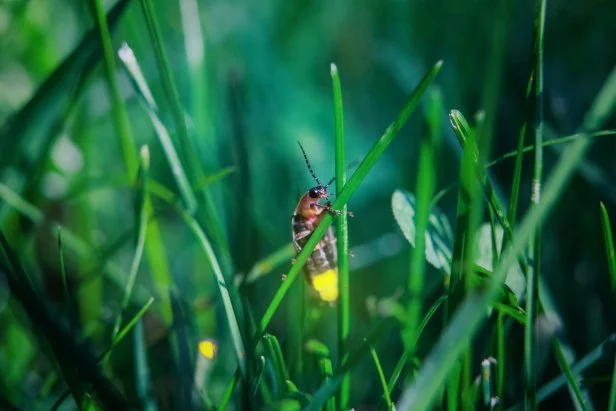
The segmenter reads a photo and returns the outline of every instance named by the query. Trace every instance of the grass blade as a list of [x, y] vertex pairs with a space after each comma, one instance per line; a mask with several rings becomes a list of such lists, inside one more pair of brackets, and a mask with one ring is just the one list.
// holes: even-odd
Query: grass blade
[[369, 344], [369, 348], [371, 356], [375, 365], [379, 379], [383, 392], [388, 411], [389, 410], [394, 410], [395, 408], [391, 400], [386, 379], [385, 378], [378, 356], [373, 346]]
[[601, 219], [604, 236], [604, 241], [606, 249], [607, 258], [610, 275], [612, 291], [613, 295], [616, 301], [616, 255], [610, 222], [607, 210], [604, 204], [600, 202]]
[[197, 238], [199, 245], [203, 250], [216, 278], [216, 282], [223, 304], [236, 356], [241, 374], [246, 378], [246, 351], [239, 324], [240, 324], [236, 315], [237, 311], [232, 302], [226, 281], [213, 249], [207, 237], [196, 220], [185, 211], [179, 209], [179, 212], [190, 229]]
[[[341, 214], [338, 216], [336, 229], [337, 237], [338, 272], [338, 363], [342, 362], [347, 353], [347, 347], [350, 329], [349, 257], [348, 229], [347, 218], [347, 208], [346, 203], [341, 210]], [[342, 92], [340, 78], [336, 65], [332, 63], [330, 72], [332, 80], [334, 103], [335, 135], [335, 163], [336, 193], [339, 197], [346, 182], [345, 138], [344, 133], [344, 118]], [[349, 373], [346, 373], [342, 380], [338, 405], [341, 410], [349, 408], [351, 382]]]
[[181, 162], [168, 131], [159, 117], [156, 103], [142, 73], [142, 71], [132, 50], [125, 42], [118, 52], [119, 57], [130, 77], [135, 87], [143, 102], [149, 117], [163, 150], [185, 206], [189, 214], [193, 214], [197, 207], [197, 203], [195, 195], [184, 170], [184, 167]]
[[[536, 372], [536, 348], [535, 325], [537, 313], [538, 291], [539, 278], [541, 273], [541, 224], [538, 224], [530, 241], [532, 245], [532, 251], [530, 255], [532, 266], [528, 273], [526, 290], [527, 294], [526, 301], [527, 322], [525, 327], [524, 342], [525, 376], [525, 411], [531, 411], [536, 410]], [[534, 85], [536, 114], [534, 128], [534, 158], [531, 201], [532, 207], [537, 207], [541, 198], [543, 166], [543, 130], [544, 126], [543, 109], [543, 43], [546, 7], [547, 0], [538, 0], [537, 6], [535, 28], [534, 55], [535, 64], [534, 69], [535, 78]]]

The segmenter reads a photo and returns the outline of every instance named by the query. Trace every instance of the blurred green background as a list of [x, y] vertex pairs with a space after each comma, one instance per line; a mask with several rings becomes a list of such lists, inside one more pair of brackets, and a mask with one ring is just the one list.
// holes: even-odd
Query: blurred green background
[[[271, 271], [251, 282], [243, 282], [258, 261], [291, 243], [290, 218], [300, 196], [313, 184], [296, 143], [301, 141], [321, 181], [334, 175], [334, 131], [330, 63], [335, 62], [342, 77], [348, 161], [360, 159], [392, 120], [425, 71], [441, 58], [445, 62], [436, 83], [443, 100], [443, 123], [450, 109], [458, 109], [470, 119], [480, 110], [496, 32], [504, 29], [502, 80], [490, 158], [515, 149], [525, 109], [524, 96], [531, 67], [534, 2], [528, 1], [384, 1], [329, 2], [152, 0], [167, 56], [187, 118], [188, 132], [195, 144], [194, 153], [210, 178], [211, 210], [222, 228], [220, 236], [207, 229], [229, 281], [237, 281], [246, 324], [259, 320], [288, 268], [292, 253]], [[0, 172], [3, 194], [0, 203], [0, 225], [46, 301], [56, 307], [65, 307], [55, 227], [59, 224], [82, 239], [93, 251], [84, 255], [64, 250], [76, 310], [72, 315], [92, 347], [104, 348], [121, 305], [123, 290], [100, 269], [113, 263], [126, 273], [134, 252], [133, 175], [127, 177], [100, 50], [75, 71], [45, 83], [95, 24], [88, 2], [69, 0], [0, 0], [0, 30]], [[155, 198], [154, 203], [165, 255], [159, 256], [171, 277], [152, 276], [151, 259], [144, 258], [136, 286], [144, 298], [133, 300], [133, 315], [151, 294], [157, 299], [144, 321], [154, 395], [160, 409], [177, 409], [186, 373], [177, 354], [182, 343], [176, 334], [184, 327], [190, 362], [194, 366], [198, 340], [213, 338], [220, 349], [209, 373], [207, 394], [216, 405], [237, 366], [214, 277], [190, 230], [179, 216]], [[543, 229], [543, 275], [563, 319], [562, 334], [580, 358], [614, 332], [616, 306], [611, 294], [598, 206], [602, 200], [613, 218], [616, 204], [616, 144], [610, 137], [598, 139]], [[427, 132], [426, 121], [419, 109], [348, 204], [355, 216], [349, 223], [351, 249], [351, 340], [360, 341], [379, 318], [370, 302], [395, 295], [405, 288], [410, 247], [398, 229], [391, 210], [391, 194], [398, 188], [414, 191], [419, 138]], [[553, 137], [573, 134], [616, 62], [616, 2], [604, 0], [577, 1], [548, 1], [545, 44], [545, 115]], [[0, 394], [27, 409], [48, 409], [64, 388], [47, 380], [53, 366], [37, 345], [35, 333], [1, 291], [0, 300]], [[173, 141], [179, 139], [139, 1], [127, 6], [112, 34], [114, 51], [125, 41], [133, 50]], [[177, 192], [173, 177], [147, 113], [121, 64], [116, 60], [120, 92], [125, 101], [137, 148], [147, 143], [151, 159], [150, 178]], [[298, 372], [295, 332], [304, 325], [304, 285], [297, 282], [267, 330], [278, 338], [292, 375]], [[382, 395], [372, 363], [367, 357], [353, 370], [352, 403], [357, 409], [373, 409]], [[437, 190], [458, 180], [460, 148], [449, 127], [445, 127], [438, 165]], [[132, 344], [126, 339], [113, 353], [113, 379], [133, 399]], [[597, 363], [586, 382], [598, 409], [606, 408], [612, 360]], [[336, 317], [334, 308], [320, 307], [310, 334], [336, 349]], [[391, 332], [376, 346], [384, 368], [390, 372], [403, 350], [398, 333]], [[513, 355], [507, 377], [507, 401], [521, 398], [521, 363]], [[5, 188], [17, 193], [43, 213], [34, 222], [7, 202]], [[514, 161], [505, 161], [492, 170], [499, 192], [509, 192]], [[543, 351], [539, 380], [546, 381], [559, 373], [554, 358]], [[525, 210], [530, 197], [530, 156], [523, 175], [520, 209]], [[169, 295], [183, 307], [185, 323], [171, 325]], [[450, 193], [438, 204], [454, 224], [456, 195]], [[570, 403], [564, 389], [544, 409], [566, 409]], [[419, 352], [427, 351], [441, 328], [429, 326]], [[558, 158], [561, 146], [545, 149], [546, 173]], [[37, 94], [39, 100], [25, 118], [15, 114]], [[298, 377], [307, 393], [318, 387], [318, 380]], [[522, 326], [511, 331], [511, 345], [522, 344]], [[429, 269], [430, 284], [440, 284], [442, 274]], [[307, 360], [304, 371], [307, 375], [317, 366]], [[604, 128], [616, 128], [615, 115]], [[48, 396], [39, 394], [46, 381]], [[115, 2], [103, 1], [107, 11]]]

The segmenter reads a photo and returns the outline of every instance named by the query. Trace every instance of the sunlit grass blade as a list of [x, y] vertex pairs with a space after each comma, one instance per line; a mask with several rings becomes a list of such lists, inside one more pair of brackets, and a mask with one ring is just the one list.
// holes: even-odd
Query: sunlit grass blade
[[496, 298], [510, 266], [515, 263], [517, 255], [523, 251], [531, 234], [538, 224], [542, 222], [549, 213], [569, 180], [575, 168], [588, 149], [590, 143], [586, 140], [581, 140], [574, 143], [566, 150], [554, 169], [547, 182], [541, 202], [529, 212], [523, 221], [511, 247], [505, 251], [492, 279], [485, 289], [469, 294], [452, 319], [449, 326], [445, 330], [426, 359], [415, 382], [406, 389], [399, 403], [399, 409], [426, 410], [431, 406], [440, 387], [466, 346], [485, 318], [485, 310]]
[[[338, 269], [338, 361], [340, 364], [347, 353], [347, 347], [350, 328], [349, 249], [347, 215], [347, 205], [345, 204], [342, 208], [336, 222]], [[332, 81], [334, 108], [335, 140], [335, 161], [336, 195], [339, 196], [346, 182], [346, 167], [343, 100], [340, 77], [336, 65], [332, 62], [330, 72]], [[351, 381], [348, 373], [343, 377], [338, 404], [340, 409], [349, 409]]]
[[241, 374], [238, 369], [233, 375], [233, 376], [226, 388], [220, 403], [217, 409], [220, 411], [224, 411], [232, 397], [235, 386], [237, 385], [241, 377]]
[[186, 208], [189, 213], [193, 214], [197, 207], [197, 203], [195, 195], [187, 177], [184, 167], [177, 153], [168, 131], [159, 117], [156, 103], [148, 86], [143, 76], [141, 69], [131, 48], [125, 42], [118, 52], [120, 59], [131, 78], [135, 87], [143, 102], [146, 110], [151, 121], [164, 153]]

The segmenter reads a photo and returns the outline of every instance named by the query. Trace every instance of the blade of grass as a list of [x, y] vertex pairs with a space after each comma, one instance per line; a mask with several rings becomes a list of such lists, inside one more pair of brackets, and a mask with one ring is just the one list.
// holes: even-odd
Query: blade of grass
[[[402, 372], [402, 371], [408, 360], [408, 352], [405, 351], [400, 359], [396, 365], [388, 383], [388, 391], [390, 395], [391, 395], [396, 384]], [[446, 301], [449, 296], [445, 295], [436, 300], [436, 301], [428, 311], [424, 317], [417, 330], [416, 340], [418, 340], [426, 326], [430, 320], [436, 312], [442, 303]], [[417, 344], [415, 340], [414, 345]]]
[[408, 283], [409, 301], [407, 308], [407, 321], [403, 326], [402, 337], [405, 347], [404, 357], [410, 358], [414, 357], [423, 307], [425, 265], [425, 242], [431, 208], [431, 201], [434, 195], [437, 177], [436, 172], [435, 158], [438, 155], [442, 130], [442, 122], [440, 116], [442, 112], [442, 99], [438, 90], [433, 90], [428, 95], [429, 99], [426, 105], [425, 114], [429, 131], [421, 140], [418, 155], [418, 173], [416, 190], [417, 196], [416, 233], [415, 245], [410, 254]]
[[[338, 299], [338, 361], [339, 365], [347, 354], [347, 347], [350, 330], [350, 303], [349, 280], [349, 263], [348, 259], [349, 251], [347, 215], [347, 207], [345, 203], [336, 222], [338, 269], [338, 288], [339, 292]], [[342, 92], [340, 77], [336, 65], [332, 62], [330, 71], [332, 82], [334, 107], [335, 139], [335, 161], [336, 195], [339, 196], [346, 182], [345, 138], [344, 133], [344, 116]], [[349, 373], [343, 376], [338, 403], [340, 409], [349, 409], [351, 381]]]
[[92, 13], [97, 24], [104, 57], [104, 61], [108, 90], [111, 100], [112, 115], [117, 135], [120, 139], [124, 161], [124, 165], [129, 176], [134, 176], [138, 168], [137, 151], [135, 147], [134, 140], [127, 112], [120, 92], [118, 80], [116, 74], [116, 66], [114, 53], [111, 39], [101, 0], [91, 0], [90, 2]]
[[163, 150], [185, 206], [189, 214], [193, 214], [197, 207], [197, 203], [196, 198], [174, 146], [169, 133], [158, 115], [158, 109], [155, 101], [143, 75], [142, 71], [132, 50], [127, 43], [123, 43], [118, 51], [118, 55], [123, 65], [130, 77], [142, 101], [158, 137]]
[[180, 291], [174, 286], [169, 290], [173, 319], [173, 328], [175, 339], [174, 347], [177, 352], [178, 384], [179, 382], [178, 408], [184, 410], [190, 411], [193, 409], [192, 405], [192, 389], [193, 383], [192, 378], [194, 374], [192, 361], [193, 355], [191, 352], [187, 313], [185, 308], [180, 300]]
[[147, 351], [143, 321], [140, 320], [135, 323], [135, 329], [133, 335], [133, 340], [135, 367], [135, 381], [137, 397], [142, 405], [144, 411], [154, 411], [157, 409], [154, 401], [151, 396], [150, 376], [150, 372], [148, 364]]
[[[546, 140], [541, 143], [543, 148], [551, 146], [569, 143], [581, 138], [585, 138], [614, 137], [616, 134], [616, 130], [604, 130], [587, 134], [581, 133], [577, 133], [570, 135]], [[513, 169], [517, 170], [517, 160], [518, 150], [505, 153], [497, 157], [486, 163], [485, 167], [490, 168], [495, 166], [510, 158], [516, 158], [516, 167]], [[523, 155], [534, 151], [535, 145], [523, 146], [524, 141], [522, 137], [522, 146], [518, 146]], [[520, 136], [523, 137], [525, 133], [525, 125], [524, 123], [520, 132]], [[514, 176], [518, 173], [514, 172]]]
[[[538, 224], [530, 240], [531, 248], [529, 255], [532, 262], [532, 268], [528, 271], [526, 291], [526, 307], [527, 319], [524, 336], [525, 386], [525, 411], [536, 411], [536, 388], [537, 382], [535, 321], [536, 323], [539, 278], [541, 274], [541, 224]], [[543, 166], [543, 130], [544, 126], [543, 109], [543, 46], [546, 6], [547, 0], [538, 0], [536, 4], [535, 38], [534, 45], [534, 73], [535, 77], [534, 86], [536, 112], [534, 122], [534, 157], [531, 200], [531, 207], [537, 207], [541, 198]]]
[[576, 408], [584, 411], [588, 411], [587, 405], [584, 399], [580, 385], [574, 375], [569, 365], [561, 347], [558, 343], [556, 339], [553, 339], [553, 347], [555, 351], [555, 355], [558, 362], [567, 380], [568, 385], [570, 389], [573, 393], [572, 400]]
[[377, 354], [374, 348], [371, 344], [368, 344], [371, 356], [375, 365], [379, 379], [382, 388], [385, 401], [388, 410], [394, 410], [395, 408], [391, 400], [386, 380]]
[[180, 214], [189, 228], [197, 238], [198, 243], [204, 252], [209, 264], [213, 271], [216, 278], [217, 285], [223, 304], [229, 329], [239, 368], [242, 376], [246, 377], [246, 351], [244, 341], [241, 333], [238, 319], [236, 315], [236, 309], [232, 302], [226, 281], [213, 249], [207, 237], [196, 220], [185, 211], [179, 209]]
[[614, 298], [616, 301], [616, 255], [610, 222], [607, 210], [604, 204], [601, 201], [600, 206], [602, 227], [604, 236], [604, 241], [606, 249], [606, 253], [611, 281], [610, 281]]

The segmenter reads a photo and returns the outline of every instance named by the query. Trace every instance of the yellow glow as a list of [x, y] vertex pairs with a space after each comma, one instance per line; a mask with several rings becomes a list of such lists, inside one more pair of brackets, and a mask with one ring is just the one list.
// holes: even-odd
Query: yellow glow
[[199, 343], [198, 349], [199, 347], [199, 352], [207, 359], [212, 359], [216, 356], [217, 347], [214, 341], [210, 340], [204, 340]]
[[313, 288], [317, 291], [320, 297], [324, 301], [329, 302], [333, 302], [337, 300], [338, 294], [338, 285], [337, 270], [334, 269], [330, 269], [322, 273], [313, 276], [312, 280], [312, 284]]

